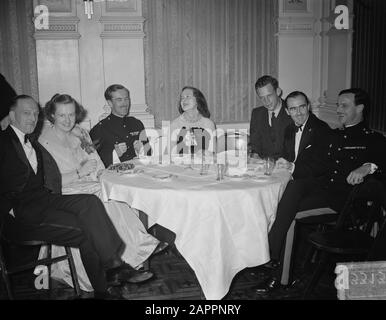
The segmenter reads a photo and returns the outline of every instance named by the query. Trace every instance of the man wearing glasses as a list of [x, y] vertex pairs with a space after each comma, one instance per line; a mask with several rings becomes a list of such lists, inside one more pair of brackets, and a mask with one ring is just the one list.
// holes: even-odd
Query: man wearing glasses
[[91, 129], [90, 135], [106, 168], [114, 162], [121, 162], [130, 160], [141, 152], [148, 153], [150, 148], [143, 123], [139, 120], [133, 117], [128, 117], [131, 104], [129, 90], [120, 84], [114, 84], [107, 88], [104, 95], [107, 102], [111, 109], [111, 114], [106, 118], [102, 120]]
[[310, 177], [314, 174], [309, 166], [311, 162], [311, 157], [315, 148], [321, 148], [324, 144], [325, 146], [331, 132], [330, 127], [323, 121], [317, 118], [310, 110], [310, 103], [308, 97], [302, 92], [298, 91], [294, 91], [287, 96], [285, 103], [287, 110], [293, 121], [285, 130], [284, 139], [284, 144], [282, 157], [276, 163], [277, 167], [288, 168], [293, 174], [294, 179]]

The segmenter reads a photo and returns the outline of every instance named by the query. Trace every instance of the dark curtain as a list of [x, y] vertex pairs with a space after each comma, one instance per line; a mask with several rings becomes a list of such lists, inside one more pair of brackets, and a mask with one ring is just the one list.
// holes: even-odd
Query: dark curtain
[[17, 94], [27, 94], [38, 100], [38, 83], [37, 72], [36, 49], [36, 42], [33, 36], [34, 32], [34, 24], [33, 20], [34, 14], [33, 0], [0, 0], [0, 72], [11, 86], [15, 90]]
[[270, 0], [144, 0], [143, 11], [146, 19], [145, 30], [146, 100], [156, 118], [157, 126], [163, 120], [171, 120], [178, 116], [177, 104], [181, 88], [187, 85], [196, 87], [201, 90], [207, 99], [212, 118], [216, 123], [249, 121], [252, 108], [259, 104], [254, 88], [255, 80], [266, 73], [277, 77], [278, 64], [277, 51], [277, 28], [278, 2]]
[[371, 100], [371, 105], [367, 114], [368, 121], [371, 128], [380, 131], [386, 132], [386, 0], [354, 0], [354, 33], [353, 54], [352, 77], [352, 86], [363, 88], [370, 94]]

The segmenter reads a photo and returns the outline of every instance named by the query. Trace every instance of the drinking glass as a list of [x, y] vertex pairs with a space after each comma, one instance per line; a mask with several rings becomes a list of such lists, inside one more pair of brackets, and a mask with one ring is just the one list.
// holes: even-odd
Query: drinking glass
[[264, 159], [264, 174], [270, 176], [272, 173], [275, 167], [275, 160], [273, 158], [269, 157], [268, 157]]

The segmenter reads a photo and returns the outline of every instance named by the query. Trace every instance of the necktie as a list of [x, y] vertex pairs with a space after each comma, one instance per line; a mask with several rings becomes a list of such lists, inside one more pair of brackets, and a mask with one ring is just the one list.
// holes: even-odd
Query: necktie
[[275, 114], [273, 111], [271, 114], [271, 127], [274, 127], [275, 120], [276, 120]]
[[296, 133], [300, 131], [301, 133], [302, 131], [302, 129], [303, 125], [299, 125], [301, 126], [296, 126], [295, 131]]
[[35, 173], [36, 175], [37, 171], [37, 160], [36, 153], [32, 145], [29, 140], [29, 136], [25, 134], [24, 139], [25, 142], [23, 147], [25, 151], [27, 158], [31, 166]]

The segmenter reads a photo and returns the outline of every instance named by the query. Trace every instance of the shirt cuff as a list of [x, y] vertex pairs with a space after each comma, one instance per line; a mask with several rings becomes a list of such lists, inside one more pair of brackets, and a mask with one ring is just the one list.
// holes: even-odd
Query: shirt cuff
[[113, 164], [117, 163], [121, 163], [121, 162], [116, 151], [114, 150], [113, 149], [112, 156], [112, 162]]
[[366, 163], [362, 165], [370, 165], [370, 170], [369, 174], [374, 174], [378, 168], [378, 166], [372, 163]]
[[294, 173], [295, 167], [295, 163], [291, 162], [290, 164], [290, 168], [289, 169], [292, 175]]

